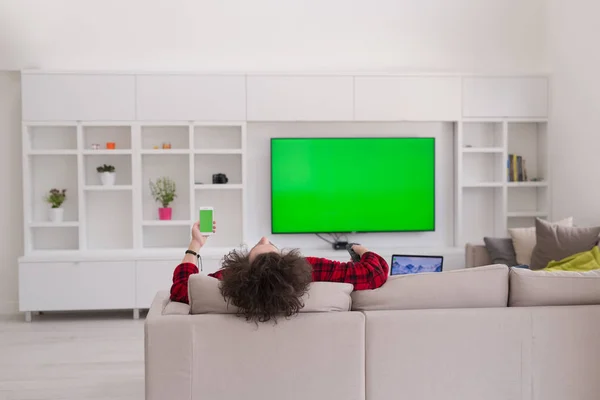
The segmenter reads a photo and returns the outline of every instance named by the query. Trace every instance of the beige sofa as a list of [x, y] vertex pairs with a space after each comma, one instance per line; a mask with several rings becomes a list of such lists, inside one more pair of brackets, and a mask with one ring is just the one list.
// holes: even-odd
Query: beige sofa
[[[504, 265], [391, 279], [380, 290], [352, 293], [353, 311], [307, 312], [274, 325], [248, 323], [234, 315], [220, 314], [190, 315], [190, 306], [169, 302], [166, 291], [157, 295], [146, 320], [146, 398], [150, 400], [206, 399], [211, 400], [239, 399], [256, 400], [283, 399], [322, 400], [387, 400], [391, 399], [432, 400], [598, 400], [600, 396], [600, 305], [507, 307], [512, 295], [509, 291], [509, 281], [515, 281], [515, 291], [538, 290], [548, 282], [552, 285], [565, 285], [555, 280], [537, 280], [540, 275], [530, 276], [529, 272], [511, 271]], [[562, 301], [570, 303], [576, 302], [576, 287], [571, 287]], [[534, 296], [529, 301], [546, 301]], [[386, 307], [390, 310], [375, 311]]]

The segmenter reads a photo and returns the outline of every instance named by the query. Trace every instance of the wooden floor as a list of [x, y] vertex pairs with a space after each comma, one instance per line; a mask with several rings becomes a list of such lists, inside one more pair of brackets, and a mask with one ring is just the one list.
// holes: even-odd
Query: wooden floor
[[144, 400], [144, 353], [143, 342], [144, 332], [143, 319], [133, 320], [129, 312], [121, 314], [71, 315], [46, 315], [34, 317], [33, 323], [27, 323], [16, 317], [0, 317], [0, 400], [12, 400], [73, 399]]

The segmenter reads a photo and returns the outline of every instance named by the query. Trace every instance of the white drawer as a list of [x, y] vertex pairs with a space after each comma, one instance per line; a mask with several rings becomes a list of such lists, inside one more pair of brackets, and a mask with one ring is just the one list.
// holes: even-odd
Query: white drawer
[[19, 263], [19, 307], [21, 311], [91, 310], [120, 309], [135, 309], [135, 263], [126, 261], [115, 261], [107, 262], [100, 261], [96, 262], [43, 262]]

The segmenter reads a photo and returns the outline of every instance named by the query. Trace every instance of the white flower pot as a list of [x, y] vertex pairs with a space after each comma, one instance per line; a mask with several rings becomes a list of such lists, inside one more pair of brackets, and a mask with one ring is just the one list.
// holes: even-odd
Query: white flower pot
[[107, 186], [111, 186], [115, 185], [116, 177], [116, 173], [114, 172], [101, 172], [103, 173], [99, 173], [102, 185]]
[[49, 218], [52, 223], [58, 223], [63, 221], [64, 212], [64, 208], [50, 208], [49, 211]]

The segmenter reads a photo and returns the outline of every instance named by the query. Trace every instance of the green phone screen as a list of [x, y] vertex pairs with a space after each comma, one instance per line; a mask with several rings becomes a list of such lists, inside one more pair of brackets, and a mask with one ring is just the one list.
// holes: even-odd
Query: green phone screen
[[212, 232], [213, 230], [213, 210], [200, 210], [199, 215], [200, 227], [200, 231], [203, 232]]

